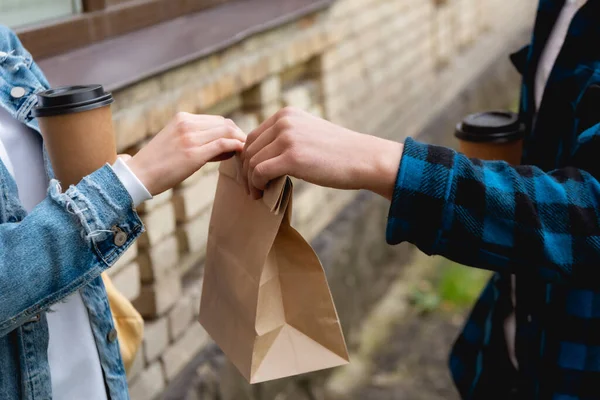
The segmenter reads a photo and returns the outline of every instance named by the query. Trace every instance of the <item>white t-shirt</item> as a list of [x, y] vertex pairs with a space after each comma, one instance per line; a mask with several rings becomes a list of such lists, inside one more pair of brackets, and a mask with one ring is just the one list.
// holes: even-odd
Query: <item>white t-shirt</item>
[[[46, 314], [49, 328], [49, 338], [48, 357], [51, 375], [53, 398], [60, 400], [108, 400], [101, 366], [86, 307], [79, 291], [74, 293], [61, 302], [52, 306], [51, 311]], [[41, 136], [15, 119], [5, 110], [0, 107], [0, 158], [16, 181], [19, 193], [19, 198], [25, 209], [29, 212], [46, 197], [48, 181], [44, 166]], [[118, 161], [114, 167], [116, 173], [132, 196], [136, 205], [151, 197], [144, 186], [122, 161]]]
[[[569, 27], [578, 10], [588, 1], [586, 0], [567, 0], [554, 27], [544, 50], [541, 56], [536, 73], [535, 86], [535, 98], [536, 110], [539, 110], [547, 82], [566, 38]], [[514, 311], [505, 321], [504, 329], [510, 358], [514, 366], [518, 369], [518, 363], [515, 350], [516, 322]], [[516, 277], [512, 274], [512, 292], [511, 294], [513, 306], [516, 306], [516, 297], [515, 293]]]

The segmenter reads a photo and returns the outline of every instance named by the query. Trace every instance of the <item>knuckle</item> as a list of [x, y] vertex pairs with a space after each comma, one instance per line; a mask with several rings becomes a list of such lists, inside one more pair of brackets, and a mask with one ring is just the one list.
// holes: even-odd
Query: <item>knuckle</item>
[[252, 157], [248, 163], [248, 168], [252, 170], [255, 170], [258, 165], [259, 165], [257, 160], [256, 157]]
[[296, 114], [297, 110], [296, 108], [290, 106], [286, 106], [280, 110], [279, 115], [280, 118], [288, 117], [292, 116]]
[[275, 127], [276, 131], [281, 133], [286, 131], [292, 129], [293, 125], [293, 120], [292, 122], [291, 118], [286, 116], [280, 119], [275, 123]]
[[182, 131], [179, 137], [180, 138], [180, 142], [183, 148], [185, 149], [194, 147], [194, 141], [193, 136], [190, 132], [184, 131]]
[[231, 138], [235, 137], [235, 136], [237, 132], [234, 126], [232, 126], [228, 125], [227, 127], [226, 125], [226, 136]]
[[181, 111], [179, 111], [175, 114], [174, 119], [175, 123], [179, 123], [180, 122], [188, 119], [189, 117], [189, 113]]
[[266, 173], [265, 169], [264, 164], [260, 164], [256, 165], [252, 172], [253, 180], [259, 179], [259, 180], [265, 177]]
[[217, 140], [216, 146], [219, 151], [223, 151], [227, 149], [228, 147], [228, 140], [224, 138], [221, 138]]
[[287, 107], [285, 108], [281, 108], [276, 114], [276, 120], [279, 120], [288, 116], [288, 112]]
[[187, 160], [194, 160], [196, 157], [196, 153], [195, 153], [193, 148], [191, 147], [187, 147], [183, 149], [181, 153], [184, 159]]
[[294, 144], [294, 134], [292, 130], [291, 129], [287, 129], [282, 131], [279, 135], [279, 139], [282, 145], [286, 148], [291, 148]]
[[176, 132], [180, 134], [181, 135], [185, 135], [189, 133], [192, 129], [190, 121], [187, 119], [178, 119], [176, 122], [175, 129], [176, 127]]
[[258, 137], [258, 133], [256, 131], [247, 135], [246, 142], [249, 143], [253, 143], [256, 139]]

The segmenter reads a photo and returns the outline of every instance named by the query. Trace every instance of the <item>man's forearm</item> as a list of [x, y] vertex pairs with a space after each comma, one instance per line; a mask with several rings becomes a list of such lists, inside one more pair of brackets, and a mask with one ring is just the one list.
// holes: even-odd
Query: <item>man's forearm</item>
[[373, 143], [370, 148], [364, 150], [380, 156], [375, 159], [372, 166], [366, 166], [361, 175], [360, 182], [363, 182], [362, 188], [374, 192], [391, 201], [392, 200], [400, 164], [404, 147], [403, 144], [383, 139], [377, 138], [379, 142], [376, 147]]
[[403, 149], [402, 144], [377, 137], [351, 131], [298, 109], [284, 109], [270, 118], [248, 136], [243, 154], [244, 171], [250, 193], [254, 198], [260, 197], [260, 191], [264, 190], [269, 181], [284, 175], [290, 175], [321, 186], [350, 190], [367, 189], [391, 199]]

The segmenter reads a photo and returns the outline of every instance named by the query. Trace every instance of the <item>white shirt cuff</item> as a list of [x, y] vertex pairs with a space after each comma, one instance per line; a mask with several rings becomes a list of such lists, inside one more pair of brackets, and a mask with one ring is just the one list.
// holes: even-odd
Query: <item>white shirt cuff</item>
[[112, 166], [113, 170], [126, 189], [129, 193], [134, 203], [135, 208], [145, 201], [152, 199], [152, 196], [144, 185], [128, 166], [125, 161], [120, 158], [118, 158], [116, 162]]

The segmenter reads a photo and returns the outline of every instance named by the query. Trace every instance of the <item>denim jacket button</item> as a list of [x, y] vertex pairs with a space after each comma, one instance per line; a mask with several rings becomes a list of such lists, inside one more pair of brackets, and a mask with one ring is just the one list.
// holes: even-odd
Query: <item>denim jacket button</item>
[[112, 343], [116, 341], [118, 335], [116, 329], [112, 328], [114, 329], [111, 329], [107, 336], [109, 343]]
[[13, 98], [17, 99], [21, 98], [26, 95], [26, 90], [22, 87], [13, 87], [10, 93]]
[[119, 247], [123, 246], [126, 242], [128, 237], [126, 233], [120, 230], [115, 234], [114, 240], [114, 244]]

